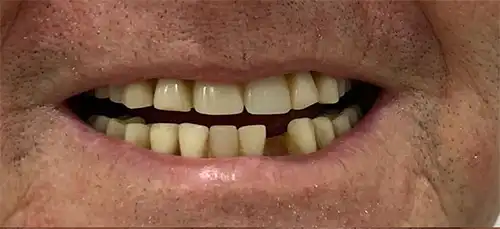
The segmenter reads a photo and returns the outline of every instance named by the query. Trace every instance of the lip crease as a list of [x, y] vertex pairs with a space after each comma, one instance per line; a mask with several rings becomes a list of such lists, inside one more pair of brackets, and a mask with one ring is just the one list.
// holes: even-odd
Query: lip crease
[[271, 157], [267, 156], [251, 157], [211, 158], [188, 158], [170, 155], [164, 155], [145, 149], [137, 147], [122, 140], [114, 139], [99, 133], [84, 123], [66, 107], [60, 107], [63, 117], [67, 119], [82, 145], [95, 147], [99, 151], [96, 156], [101, 160], [108, 160], [109, 165], [119, 160], [125, 160], [132, 170], [138, 173], [153, 175], [163, 174], [164, 179], [187, 187], [194, 188], [198, 185], [210, 183], [215, 185], [219, 182], [238, 182], [238, 185], [264, 188], [277, 183], [281, 185], [293, 185], [297, 178], [306, 183], [315, 174], [324, 174], [326, 167], [330, 170], [335, 167], [344, 172], [343, 161], [349, 160], [350, 152], [349, 148], [353, 146], [352, 141], [358, 138], [362, 138], [371, 131], [371, 123], [376, 121], [380, 109], [393, 99], [394, 95], [383, 91], [378, 100], [369, 112], [348, 132], [339, 138], [334, 139], [330, 145], [316, 152], [306, 155], [292, 155]]

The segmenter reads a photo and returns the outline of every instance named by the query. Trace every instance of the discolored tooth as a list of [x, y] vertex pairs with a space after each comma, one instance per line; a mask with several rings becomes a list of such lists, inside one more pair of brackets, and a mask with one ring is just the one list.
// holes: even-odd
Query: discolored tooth
[[110, 119], [106, 129], [106, 135], [112, 137], [114, 137], [120, 139], [124, 139], [125, 133], [125, 123], [124, 123], [118, 119], [113, 118], [111, 119]]
[[125, 135], [124, 140], [131, 143], [135, 144], [137, 146], [149, 149], [150, 145], [150, 141], [149, 137], [150, 131], [150, 127], [147, 125], [139, 123], [127, 123], [125, 129]]
[[292, 108], [295, 110], [301, 110], [310, 106], [318, 102], [318, 91], [315, 84], [313, 78], [309, 72], [300, 72], [302, 73], [291, 74], [287, 76], [289, 84], [289, 86]]
[[123, 93], [124, 87], [121, 85], [111, 85], [113, 86], [109, 86], [109, 99], [113, 102], [118, 103], [122, 103], [123, 99]]
[[344, 113], [341, 113], [341, 114], [335, 117], [332, 121], [333, 126], [335, 134], [337, 137], [347, 132], [351, 129], [350, 121], [348, 115]]
[[109, 87], [99, 87], [101, 88], [96, 88], [94, 91], [94, 95], [96, 98], [103, 99], [109, 98], [110, 94], [109, 96]]
[[335, 135], [332, 122], [326, 117], [317, 117], [312, 120], [314, 127], [315, 134], [318, 147], [319, 148], [323, 148], [327, 146], [335, 137]]
[[160, 153], [171, 154], [175, 154], [178, 150], [179, 145], [178, 140], [178, 124], [166, 123], [156, 123], [151, 125], [150, 130], [150, 144], [152, 150]]
[[188, 82], [186, 81], [174, 79], [161, 79], [157, 82], [155, 91], [153, 104], [156, 109], [161, 110], [177, 111], [186, 112], [190, 111], [192, 107], [192, 95], [190, 86]]
[[250, 125], [248, 126], [243, 126], [238, 129], [239, 143], [241, 155], [250, 156], [258, 156], [263, 155], [266, 141], [266, 127], [263, 125]]
[[[315, 137], [314, 126], [310, 118], [300, 118], [299, 119], [295, 119], [290, 122], [287, 127], [287, 132], [289, 139], [291, 145], [295, 145], [291, 149], [292, 153], [306, 153], [304, 154], [315, 152], [317, 149], [316, 139]], [[294, 150], [296, 146], [297, 150]]]
[[180, 152], [182, 156], [189, 157], [200, 158], [206, 156], [207, 146], [208, 137], [209, 131], [208, 127], [201, 125], [194, 124], [188, 123], [183, 123], [179, 125], [179, 140]]
[[264, 155], [269, 156], [282, 156], [287, 155], [287, 148], [285, 135], [281, 135], [272, 137], [266, 139], [264, 149]]
[[238, 132], [236, 126], [226, 125], [216, 125], [210, 127], [209, 132], [209, 153], [211, 157], [228, 157], [237, 156], [239, 147]]
[[125, 106], [132, 109], [142, 108], [152, 106], [153, 102], [153, 87], [151, 82], [147, 81], [144, 81], [136, 83], [130, 84], [125, 86], [122, 99]]
[[319, 97], [318, 99], [320, 104], [334, 104], [338, 102], [340, 97], [339, 96], [339, 86], [337, 80], [331, 77], [324, 75], [316, 74], [318, 75], [314, 75], [314, 78], [317, 89], [318, 89]]
[[97, 116], [97, 117], [92, 125], [97, 131], [102, 133], [106, 133], [107, 126], [109, 122], [110, 118], [105, 116]]
[[359, 107], [353, 106], [346, 108], [341, 112], [344, 113], [349, 117], [350, 125], [352, 126], [356, 124], [359, 120], [360, 115], [360, 111]]
[[251, 114], [257, 115], [276, 114], [283, 114], [289, 112], [291, 109], [291, 104], [290, 93], [288, 87], [287, 82], [284, 76], [277, 76], [275, 77], [271, 77], [251, 82], [246, 85], [244, 98], [246, 110]]
[[139, 117], [136, 116], [136, 117], [127, 118], [123, 121], [126, 123], [139, 123], [146, 124], [145, 120], [143, 118]]
[[242, 91], [240, 87], [236, 85], [219, 84], [202, 82], [196, 82], [193, 89], [193, 101], [194, 107], [197, 112], [202, 114], [215, 115], [227, 115], [238, 114], [243, 112], [244, 106], [242, 96]]

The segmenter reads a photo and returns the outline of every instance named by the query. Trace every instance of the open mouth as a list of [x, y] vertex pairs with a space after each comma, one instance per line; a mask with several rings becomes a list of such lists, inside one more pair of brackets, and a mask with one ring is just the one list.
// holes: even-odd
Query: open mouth
[[227, 84], [171, 79], [155, 79], [124, 85], [113, 85], [99, 88], [72, 97], [67, 101], [70, 108], [79, 117], [101, 133], [159, 153], [195, 158], [249, 156], [284, 156], [292, 154], [307, 154], [315, 152], [329, 145], [337, 138], [350, 131], [372, 107], [378, 98], [380, 88], [363, 82], [346, 79], [339, 79], [316, 72], [300, 72], [265, 78], [243, 84]]

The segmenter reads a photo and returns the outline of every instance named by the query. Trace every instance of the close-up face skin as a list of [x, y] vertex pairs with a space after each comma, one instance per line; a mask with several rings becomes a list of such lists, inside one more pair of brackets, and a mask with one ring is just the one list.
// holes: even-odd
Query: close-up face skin
[[300, 227], [401, 226], [492, 226], [499, 213], [500, 175], [499, 149], [500, 131], [499, 21], [500, 4], [494, 1], [333, 1], [223, 0], [213, 1], [79, 0], [1, 1], [0, 134], [0, 226], [249, 226]]

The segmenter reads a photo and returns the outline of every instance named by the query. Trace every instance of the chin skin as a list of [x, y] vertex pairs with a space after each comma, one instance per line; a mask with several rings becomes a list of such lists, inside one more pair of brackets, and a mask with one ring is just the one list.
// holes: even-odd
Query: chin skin
[[[276, 226], [284, 227], [311, 226], [345, 227], [350, 226], [491, 226], [499, 212], [499, 125], [500, 83], [498, 58], [499, 54], [498, 3], [450, 1], [432, 2], [417, 3], [432, 26], [432, 30], [439, 41], [446, 66], [445, 82], [439, 84], [439, 93], [422, 90], [405, 90], [386, 97], [387, 102], [367, 118], [360, 131], [355, 130], [344, 140], [340, 139], [335, 151], [348, 152], [349, 156], [342, 159], [343, 166], [327, 166], [335, 160], [318, 160], [316, 165], [307, 162], [295, 164], [297, 170], [305, 174], [314, 166], [325, 168], [322, 174], [316, 171], [315, 176], [293, 182], [289, 176], [275, 177], [276, 185], [265, 188], [255, 188], [237, 180], [230, 182], [209, 182], [193, 186], [179, 185], [182, 175], [165, 178], [170, 169], [152, 170], [147, 168], [158, 166], [159, 162], [145, 159], [129, 149], [104, 147], [100, 140], [87, 144], [82, 143], [96, 135], [89, 128], [77, 123], [54, 105], [39, 105], [18, 109], [11, 108], [21, 96], [8, 93], [11, 87], [23, 87], [22, 81], [16, 85], [0, 78], [1, 108], [0, 197], [0, 224], [6, 226]], [[2, 44], [2, 60], [16, 59]], [[0, 71], [12, 75], [16, 66], [9, 66], [8, 62]], [[85, 50], [72, 50], [84, 57], [98, 58], [99, 54], [85, 54]], [[278, 171], [288, 162], [276, 161], [274, 169]], [[7, 23], [2, 23], [2, 31], [9, 31]], [[30, 57], [25, 57], [28, 64]]]

